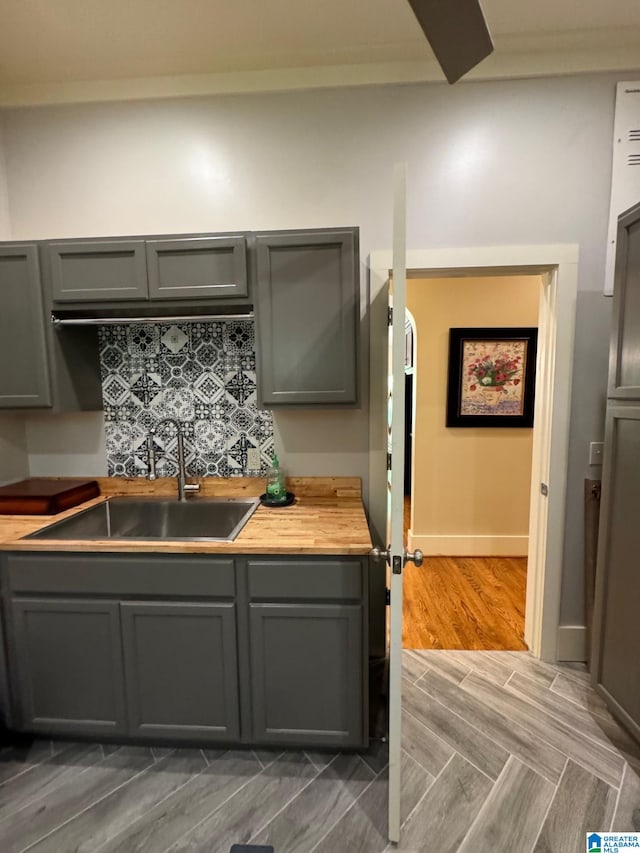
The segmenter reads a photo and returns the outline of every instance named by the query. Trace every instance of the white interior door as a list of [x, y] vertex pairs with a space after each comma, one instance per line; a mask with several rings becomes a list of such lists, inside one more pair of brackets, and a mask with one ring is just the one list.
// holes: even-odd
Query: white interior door
[[[388, 465], [387, 502], [387, 540], [389, 544], [385, 555], [390, 567], [389, 701], [389, 784], [388, 833], [390, 841], [400, 841], [401, 807], [401, 693], [403, 586], [402, 570], [407, 559], [413, 559], [413, 555], [407, 555], [404, 539], [403, 515], [404, 505], [404, 473], [405, 345], [406, 281], [406, 164], [397, 164], [394, 171], [393, 273], [390, 301], [392, 308], [392, 321], [389, 326], [388, 417], [388, 451], [392, 462]], [[419, 551], [415, 555], [418, 565], [423, 557]]]

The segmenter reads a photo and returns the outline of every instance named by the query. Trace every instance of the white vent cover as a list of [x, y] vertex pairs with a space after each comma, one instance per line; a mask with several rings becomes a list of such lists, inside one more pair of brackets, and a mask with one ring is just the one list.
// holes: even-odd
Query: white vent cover
[[619, 215], [640, 201], [640, 81], [638, 82], [620, 82], [617, 87], [614, 127], [612, 182], [604, 290], [605, 295], [613, 295], [617, 224]]

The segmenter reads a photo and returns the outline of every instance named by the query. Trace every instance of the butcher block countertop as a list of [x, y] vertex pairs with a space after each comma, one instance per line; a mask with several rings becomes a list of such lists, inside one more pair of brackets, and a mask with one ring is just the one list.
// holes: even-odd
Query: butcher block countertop
[[[88, 501], [73, 509], [50, 516], [0, 516], [0, 550], [120, 552], [141, 553], [290, 554], [367, 555], [372, 545], [361, 497], [360, 478], [312, 477], [308, 478], [287, 478], [287, 488], [296, 495], [295, 503], [288, 507], [274, 508], [259, 506], [233, 542], [200, 541], [72, 540], [21, 539], [51, 524], [69, 517], [112, 496], [177, 497], [176, 478], [164, 478], [152, 481], [141, 478], [96, 478], [100, 486], [101, 496]], [[197, 501], [199, 497], [259, 497], [265, 490], [265, 478], [191, 478], [189, 482], [200, 482], [200, 493], [187, 499]]]

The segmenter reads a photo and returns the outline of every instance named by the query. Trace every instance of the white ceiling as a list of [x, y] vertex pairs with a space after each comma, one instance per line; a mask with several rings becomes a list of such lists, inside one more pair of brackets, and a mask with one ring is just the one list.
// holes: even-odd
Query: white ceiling
[[[0, 0], [0, 104], [185, 94], [209, 91], [240, 91], [365, 83], [444, 79], [406, 0]], [[640, 68], [640, 0], [482, 0], [496, 50], [471, 76], [478, 78]]]

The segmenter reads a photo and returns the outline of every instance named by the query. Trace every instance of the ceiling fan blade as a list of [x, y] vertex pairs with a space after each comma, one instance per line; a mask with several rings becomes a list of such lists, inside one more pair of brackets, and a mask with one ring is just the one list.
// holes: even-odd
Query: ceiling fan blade
[[493, 51], [493, 44], [479, 0], [408, 0], [429, 43], [449, 83], [454, 83], [486, 57]]

